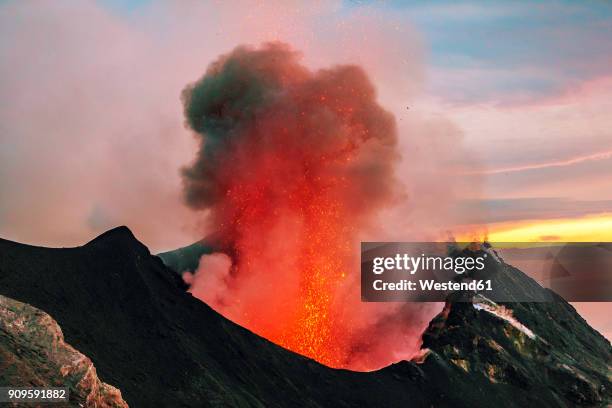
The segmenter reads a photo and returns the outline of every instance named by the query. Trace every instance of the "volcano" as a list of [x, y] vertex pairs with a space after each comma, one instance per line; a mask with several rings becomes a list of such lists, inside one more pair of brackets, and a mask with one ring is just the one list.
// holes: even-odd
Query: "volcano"
[[[128, 228], [120, 227], [109, 231], [80, 247], [58, 249], [35, 247], [0, 239], [0, 295], [26, 303], [49, 314], [61, 327], [66, 342], [89, 358], [95, 366], [100, 380], [118, 388], [124, 400], [132, 407], [191, 407], [212, 406], [271, 407], [486, 407], [543, 407], [606, 406], [612, 402], [612, 347], [606, 339], [590, 327], [567, 302], [553, 293], [554, 302], [495, 303], [478, 294], [463, 292], [451, 295], [442, 311], [423, 333], [421, 354], [412, 361], [402, 361], [374, 372], [355, 372], [330, 368], [274, 344], [231, 322], [188, 293], [180, 277], [134, 237]], [[538, 298], [545, 290], [513, 266], [503, 264], [494, 278], [510, 299], [518, 290]], [[0, 372], [0, 384], [21, 386], [19, 376], [7, 375], [10, 368]], [[0, 324], [0, 346], [9, 339]]]

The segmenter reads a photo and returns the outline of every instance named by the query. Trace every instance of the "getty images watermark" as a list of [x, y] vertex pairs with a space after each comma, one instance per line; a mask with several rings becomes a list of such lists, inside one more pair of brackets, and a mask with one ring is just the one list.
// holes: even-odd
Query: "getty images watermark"
[[591, 243], [557, 243], [553, 244], [533, 243], [458, 243], [454, 242], [438, 243], [393, 243], [363, 242], [361, 250], [361, 278], [362, 300], [368, 302], [411, 301], [444, 301], [451, 292], [466, 291], [482, 293], [489, 299], [497, 301], [553, 301], [558, 299], [548, 287], [569, 301], [612, 301], [612, 248], [611, 244]]

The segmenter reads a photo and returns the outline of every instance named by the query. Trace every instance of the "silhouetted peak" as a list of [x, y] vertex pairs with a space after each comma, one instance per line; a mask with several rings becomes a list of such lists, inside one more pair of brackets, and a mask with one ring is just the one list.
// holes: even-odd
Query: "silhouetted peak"
[[125, 245], [134, 244], [138, 245], [142, 245], [127, 226], [119, 226], [105, 232], [88, 242], [85, 246], [89, 246], [101, 244]]

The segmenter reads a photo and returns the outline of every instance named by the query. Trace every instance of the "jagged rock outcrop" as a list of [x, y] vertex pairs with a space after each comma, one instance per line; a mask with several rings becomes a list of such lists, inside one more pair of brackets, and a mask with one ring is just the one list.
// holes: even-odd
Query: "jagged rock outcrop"
[[443, 390], [451, 388], [463, 390], [453, 398], [461, 398], [455, 403], [473, 406], [605, 407], [612, 401], [612, 350], [610, 342], [589, 326], [570, 304], [552, 292], [539, 286], [519, 270], [503, 263], [493, 282], [503, 293], [496, 293], [505, 299], [511, 298], [516, 290], [524, 290], [521, 296], [531, 296], [537, 299], [551, 299], [546, 302], [493, 302], [482, 294], [461, 292], [452, 294], [441, 313], [433, 319], [423, 336], [424, 361], [422, 369], [439, 380], [438, 386]]
[[58, 404], [65, 406], [107, 408], [127, 408], [128, 406], [122, 398], [119, 390], [101, 381], [98, 377], [94, 366], [90, 359], [65, 342], [60, 326], [47, 314], [31, 306], [0, 295], [0, 384], [4, 386], [27, 387], [68, 387], [70, 396], [69, 404]]

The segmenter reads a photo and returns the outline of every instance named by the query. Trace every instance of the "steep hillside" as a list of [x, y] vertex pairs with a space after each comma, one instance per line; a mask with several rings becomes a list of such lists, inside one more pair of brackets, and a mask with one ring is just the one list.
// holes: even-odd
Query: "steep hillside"
[[66, 341], [91, 358], [102, 380], [117, 386], [130, 406], [138, 407], [217, 406], [329, 406], [332, 402], [336, 406], [426, 406], [430, 398], [418, 368], [414, 363], [403, 363], [375, 373], [359, 373], [331, 369], [281, 348], [232, 323], [183, 290], [181, 282], [123, 226], [104, 234], [82, 247], [66, 249], [39, 248], [0, 240], [0, 294], [28, 303], [48, 312], [62, 327]]

